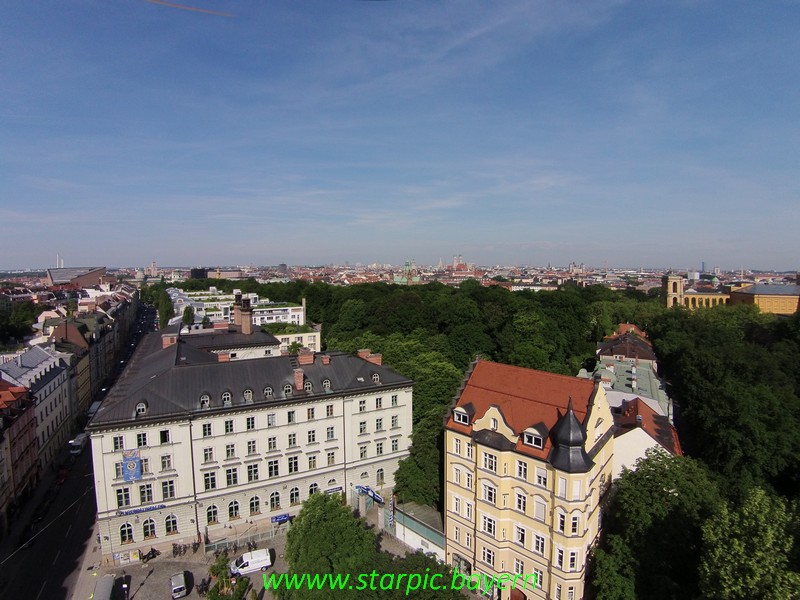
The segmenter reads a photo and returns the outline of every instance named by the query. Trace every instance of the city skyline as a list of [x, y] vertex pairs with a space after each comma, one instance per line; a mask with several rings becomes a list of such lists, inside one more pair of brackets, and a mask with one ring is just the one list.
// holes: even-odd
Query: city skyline
[[110, 4], [92, 0], [10, 4], [0, 25], [4, 48], [0, 64], [7, 76], [0, 81], [0, 269], [46, 268], [60, 252], [67, 266], [150, 264], [199, 265], [375, 263], [434, 265], [460, 252], [470, 263], [495, 264], [697, 267], [790, 271], [798, 268], [795, 234], [800, 223], [797, 104], [800, 99], [799, 4], [787, 1], [762, 6], [744, 2], [509, 2], [494, 6], [470, 0], [460, 3], [321, 1], [254, 3], [206, 0], [184, 3], [195, 11], [139, 0]]

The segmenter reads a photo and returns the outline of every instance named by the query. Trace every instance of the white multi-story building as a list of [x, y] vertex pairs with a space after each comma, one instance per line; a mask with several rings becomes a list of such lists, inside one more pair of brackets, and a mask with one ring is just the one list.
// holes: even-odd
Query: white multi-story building
[[380, 490], [393, 487], [398, 461], [408, 455], [412, 422], [412, 381], [383, 366], [379, 355], [305, 352], [296, 357], [282, 356], [228, 361], [179, 337], [166, 336], [163, 343], [152, 333], [120, 380], [90, 424], [98, 518], [104, 560], [110, 564], [131, 561], [139, 550], [203, 539], [210, 541], [248, 537], [296, 514], [306, 498], [314, 492], [345, 493], [350, 499], [355, 485], [366, 485]]
[[306, 324], [306, 306], [304, 298], [300, 305], [287, 302], [273, 302], [266, 298], [259, 298], [258, 294], [252, 293], [242, 294], [241, 290], [235, 289], [232, 294], [222, 293], [212, 286], [208, 291], [196, 292], [190, 292], [175, 288], [169, 288], [167, 292], [171, 299], [176, 316], [182, 315], [186, 307], [191, 306], [194, 310], [195, 316], [198, 321], [207, 315], [212, 322], [224, 321], [235, 324], [235, 306], [243, 300], [248, 300], [252, 311], [251, 316], [252, 324], [258, 326], [276, 323], [283, 323], [301, 325]]

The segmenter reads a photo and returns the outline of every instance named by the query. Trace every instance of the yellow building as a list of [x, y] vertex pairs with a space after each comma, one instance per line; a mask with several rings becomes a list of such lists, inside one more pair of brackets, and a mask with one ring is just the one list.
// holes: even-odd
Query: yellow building
[[462, 574], [481, 580], [481, 592], [492, 598], [505, 600], [540, 599], [576, 600], [584, 597], [587, 554], [599, 536], [601, 501], [612, 477], [613, 419], [603, 388], [592, 381], [479, 360], [473, 366], [445, 422], [445, 518], [446, 560]]
[[662, 277], [661, 297], [665, 307], [682, 306], [691, 310], [728, 304], [732, 305], [749, 304], [758, 306], [761, 312], [780, 315], [790, 315], [796, 313], [800, 304], [800, 285], [758, 284], [739, 282], [725, 286], [723, 291], [710, 290], [704, 291], [686, 287], [686, 282], [681, 275], [668, 274]]
[[782, 315], [791, 315], [796, 313], [800, 304], [800, 285], [787, 285], [755, 284], [738, 290], [732, 290], [730, 294], [732, 304], [753, 304], [758, 306], [761, 312]]

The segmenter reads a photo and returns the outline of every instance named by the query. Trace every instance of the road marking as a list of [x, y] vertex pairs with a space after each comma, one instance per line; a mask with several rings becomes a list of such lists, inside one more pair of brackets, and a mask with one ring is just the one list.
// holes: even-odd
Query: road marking
[[62, 550], [59, 549], [54, 558], [53, 565], [55, 565], [60, 554], [60, 551]]
[[46, 585], [46, 582], [44, 582], [39, 592], [36, 597], [36, 600], [39, 600]]
[[71, 522], [66, 532], [66, 536], [68, 536], [70, 532], [72, 527], [72, 523]]

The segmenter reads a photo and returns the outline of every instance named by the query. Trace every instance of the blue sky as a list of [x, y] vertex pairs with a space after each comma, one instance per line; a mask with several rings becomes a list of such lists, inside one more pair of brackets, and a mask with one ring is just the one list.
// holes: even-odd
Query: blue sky
[[39, 0], [3, 4], [0, 36], [0, 268], [52, 267], [59, 252], [69, 265], [232, 265], [403, 262], [433, 264], [461, 253], [469, 263], [499, 264], [696, 267], [800, 269], [800, 2], [757, 2], [460, 0], [175, 0], [176, 4], [230, 15], [177, 8], [142, 0]]

